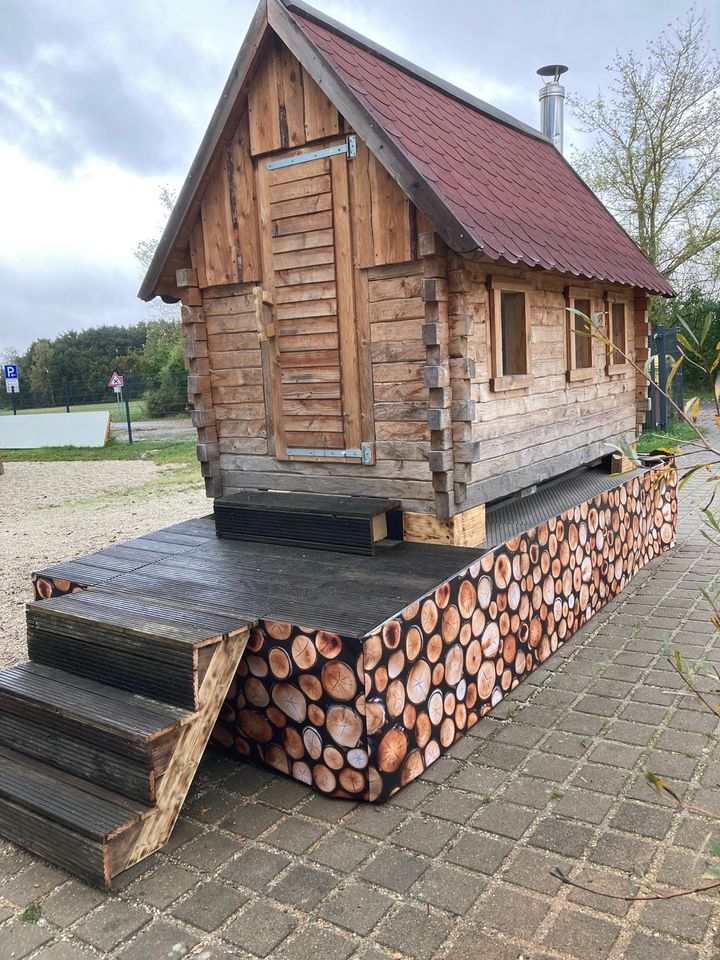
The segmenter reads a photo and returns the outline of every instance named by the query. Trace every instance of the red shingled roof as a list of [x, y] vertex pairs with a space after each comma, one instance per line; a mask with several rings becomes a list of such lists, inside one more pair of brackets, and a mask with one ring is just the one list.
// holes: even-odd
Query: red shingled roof
[[359, 43], [290, 9], [289, 13], [324, 58], [330, 62], [347, 86], [473, 238], [483, 254], [492, 259], [555, 270], [575, 276], [635, 286], [650, 292], [675, 296], [671, 287], [549, 141], [528, 134], [441, 90], [413, 72], [372, 52]]

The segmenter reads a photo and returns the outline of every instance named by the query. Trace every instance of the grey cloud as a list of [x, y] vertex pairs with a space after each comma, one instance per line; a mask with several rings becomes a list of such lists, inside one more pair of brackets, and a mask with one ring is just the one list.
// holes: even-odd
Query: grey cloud
[[12, 345], [23, 351], [35, 338], [46, 337], [51, 338], [67, 330], [85, 328], [102, 324], [131, 324], [148, 318], [148, 307], [136, 299], [137, 273], [131, 268], [126, 273], [114, 267], [103, 270], [80, 264], [70, 273], [66, 270], [51, 271], [33, 270], [31, 279], [25, 271], [0, 264], [0, 285], [3, 290], [3, 307], [0, 319], [0, 347]]
[[5, 0], [0, 37], [0, 135], [46, 165], [67, 173], [91, 154], [141, 174], [165, 176], [183, 171], [202, 132], [198, 118], [184, 106], [197, 101], [204, 117], [209, 114], [227, 68], [201, 52], [192, 33], [168, 35], [164, 17], [153, 19], [142, 5], [73, 5]]

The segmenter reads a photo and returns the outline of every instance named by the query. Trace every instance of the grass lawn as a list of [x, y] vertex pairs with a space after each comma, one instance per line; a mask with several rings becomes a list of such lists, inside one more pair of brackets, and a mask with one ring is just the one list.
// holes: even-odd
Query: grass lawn
[[696, 440], [696, 434], [683, 420], [670, 422], [667, 432], [645, 432], [640, 436], [637, 446], [638, 453], [647, 454], [657, 449], [664, 448], [674, 449], [679, 443]]
[[127, 460], [147, 460], [161, 466], [170, 465], [192, 465], [196, 467], [196, 447], [194, 441], [156, 440], [141, 439], [130, 444], [125, 440], [111, 438], [105, 446], [98, 448], [76, 447], [49, 447], [34, 449], [20, 449], [0, 450], [0, 459], [4, 462], [90, 461]]

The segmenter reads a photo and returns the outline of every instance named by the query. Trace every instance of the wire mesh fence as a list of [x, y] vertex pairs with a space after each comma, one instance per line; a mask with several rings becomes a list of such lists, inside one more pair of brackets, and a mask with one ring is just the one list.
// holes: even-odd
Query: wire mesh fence
[[650, 337], [650, 359], [649, 372], [652, 383], [650, 387], [650, 406], [645, 427], [650, 430], [666, 430], [670, 421], [677, 419], [676, 409], [667, 401], [665, 393], [669, 394], [677, 406], [682, 410], [684, 398], [683, 373], [682, 364], [677, 370], [671, 381], [668, 390], [668, 382], [673, 366], [681, 355], [680, 347], [677, 338], [679, 327], [668, 328], [660, 324], [655, 328]]
[[128, 409], [132, 420], [183, 418], [188, 416], [187, 381], [184, 371], [167, 371], [160, 377], [148, 377], [136, 374], [123, 374], [123, 387], [114, 390], [109, 387], [105, 378], [96, 384], [70, 379], [30, 386], [21, 377], [19, 393], [10, 394], [4, 391], [0, 395], [0, 414], [10, 415], [14, 412], [20, 414], [88, 410], [107, 410], [111, 413], [113, 421], [126, 420]]

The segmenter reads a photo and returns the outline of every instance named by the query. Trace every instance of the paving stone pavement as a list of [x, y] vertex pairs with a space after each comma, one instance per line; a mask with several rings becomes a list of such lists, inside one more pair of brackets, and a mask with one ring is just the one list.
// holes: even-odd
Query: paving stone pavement
[[[381, 807], [327, 799], [283, 777], [219, 756], [206, 757], [169, 846], [122, 877], [116, 894], [99, 893], [8, 844], [0, 844], [0, 959], [77, 960], [104, 957], [122, 960], [269, 958], [273, 960], [432, 960], [709, 960], [720, 957], [720, 899], [703, 895], [650, 904], [605, 898], [560, 883], [550, 872], [556, 866], [579, 883], [622, 896], [638, 892], [642, 877], [679, 889], [697, 875], [696, 853], [713, 822], [682, 811], [652, 792], [641, 774], [646, 764], [670, 781], [684, 798], [720, 814], [719, 724], [686, 694], [663, 658], [662, 639], [672, 637], [688, 656], [720, 663], [720, 653], [699, 590], [719, 574], [720, 552], [702, 538], [696, 509], [708, 488], [697, 478], [682, 491], [678, 547], [643, 570], [629, 587], [426, 773]], [[19, 917], [28, 904], [38, 904], [42, 917], [35, 925]]]

